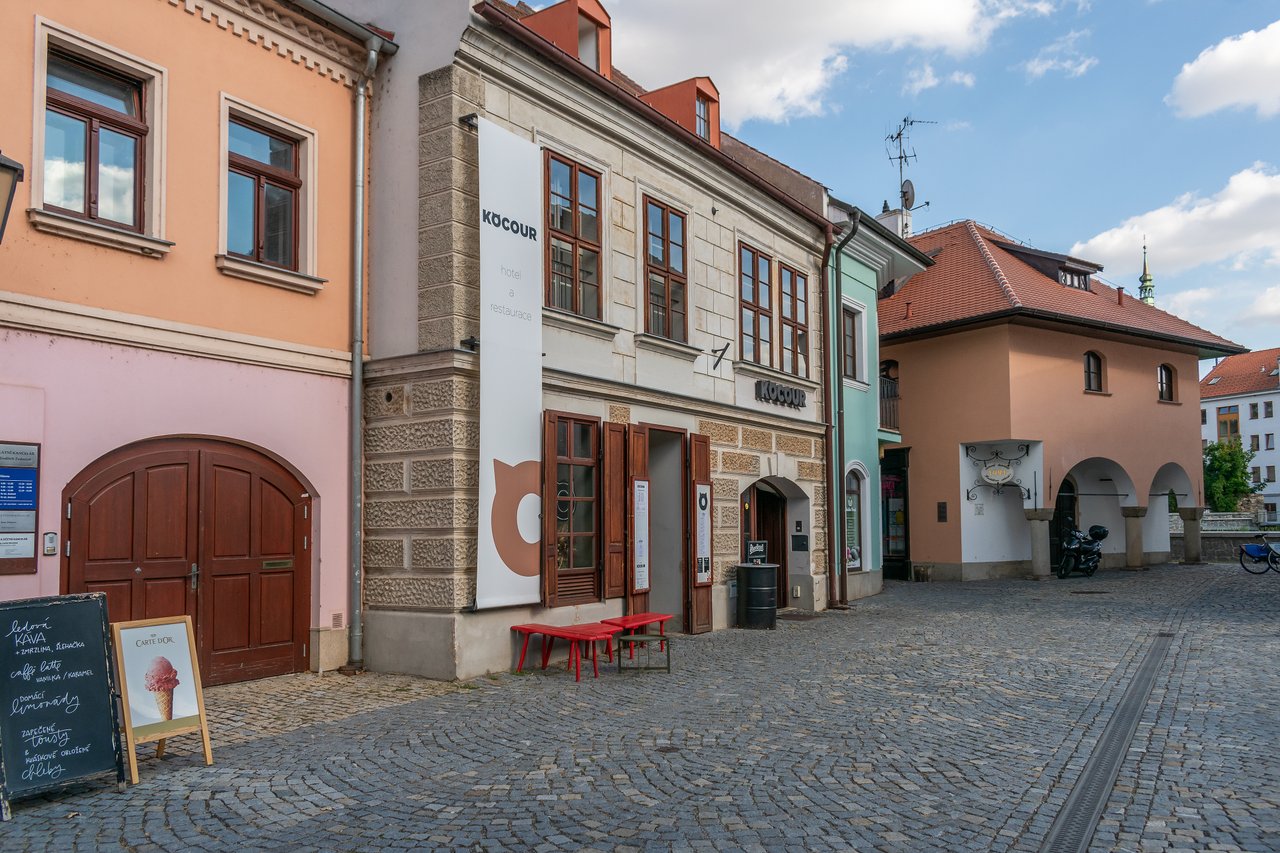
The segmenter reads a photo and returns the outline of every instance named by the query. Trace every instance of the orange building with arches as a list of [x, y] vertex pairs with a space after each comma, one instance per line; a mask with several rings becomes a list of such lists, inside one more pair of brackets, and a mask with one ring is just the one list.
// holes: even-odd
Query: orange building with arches
[[879, 302], [882, 367], [898, 377], [902, 442], [886, 451], [884, 470], [895, 484], [893, 509], [886, 507], [886, 536], [897, 535], [900, 576], [941, 581], [1045, 575], [1058, 563], [1059, 545], [1067, 528], [1102, 524], [1111, 534], [1103, 543], [1103, 567], [1137, 567], [1169, 560], [1169, 492], [1186, 524], [1189, 559], [1198, 559], [1199, 521], [1204, 505], [1199, 424], [1198, 360], [1241, 352], [1243, 348], [1098, 280], [1099, 264], [1030, 247], [971, 221], [962, 221], [918, 234], [909, 241], [936, 262], [898, 290], [888, 287]]

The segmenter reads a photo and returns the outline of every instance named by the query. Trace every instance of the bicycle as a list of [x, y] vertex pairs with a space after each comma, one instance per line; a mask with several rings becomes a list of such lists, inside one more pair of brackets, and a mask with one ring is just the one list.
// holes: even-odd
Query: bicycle
[[[1242, 568], [1253, 574], [1264, 574], [1270, 569], [1280, 572], [1280, 548], [1268, 541], [1267, 534], [1263, 533], [1258, 535], [1263, 544], [1242, 544], [1239, 549], [1239, 561]], [[1250, 560], [1246, 564], [1246, 557]], [[1261, 568], [1256, 567], [1261, 563]]]

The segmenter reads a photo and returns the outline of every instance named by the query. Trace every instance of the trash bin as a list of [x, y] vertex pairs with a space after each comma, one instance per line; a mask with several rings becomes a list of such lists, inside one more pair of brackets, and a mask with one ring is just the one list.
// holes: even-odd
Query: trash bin
[[777, 612], [777, 578], [778, 564], [764, 563], [758, 564], [744, 563], [738, 565], [738, 626], [742, 628], [755, 629], [775, 629]]

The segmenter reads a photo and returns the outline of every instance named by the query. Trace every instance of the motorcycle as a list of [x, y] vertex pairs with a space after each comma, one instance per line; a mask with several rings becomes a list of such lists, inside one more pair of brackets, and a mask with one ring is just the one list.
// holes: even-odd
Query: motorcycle
[[1092, 576], [1099, 566], [1101, 557], [1101, 543], [1109, 534], [1108, 529], [1100, 525], [1091, 525], [1088, 530], [1087, 534], [1073, 528], [1067, 531], [1062, 542], [1062, 553], [1056, 573], [1060, 579], [1065, 579], [1074, 571], [1081, 571], [1087, 576]]

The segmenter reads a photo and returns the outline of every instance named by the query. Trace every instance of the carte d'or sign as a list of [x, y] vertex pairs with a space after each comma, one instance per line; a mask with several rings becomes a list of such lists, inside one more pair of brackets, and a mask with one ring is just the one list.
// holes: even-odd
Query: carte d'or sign
[[1011, 466], [1003, 463], [991, 463], [984, 466], [981, 471], [981, 476], [986, 483], [996, 486], [1009, 482], [1013, 477], [1013, 470]]

